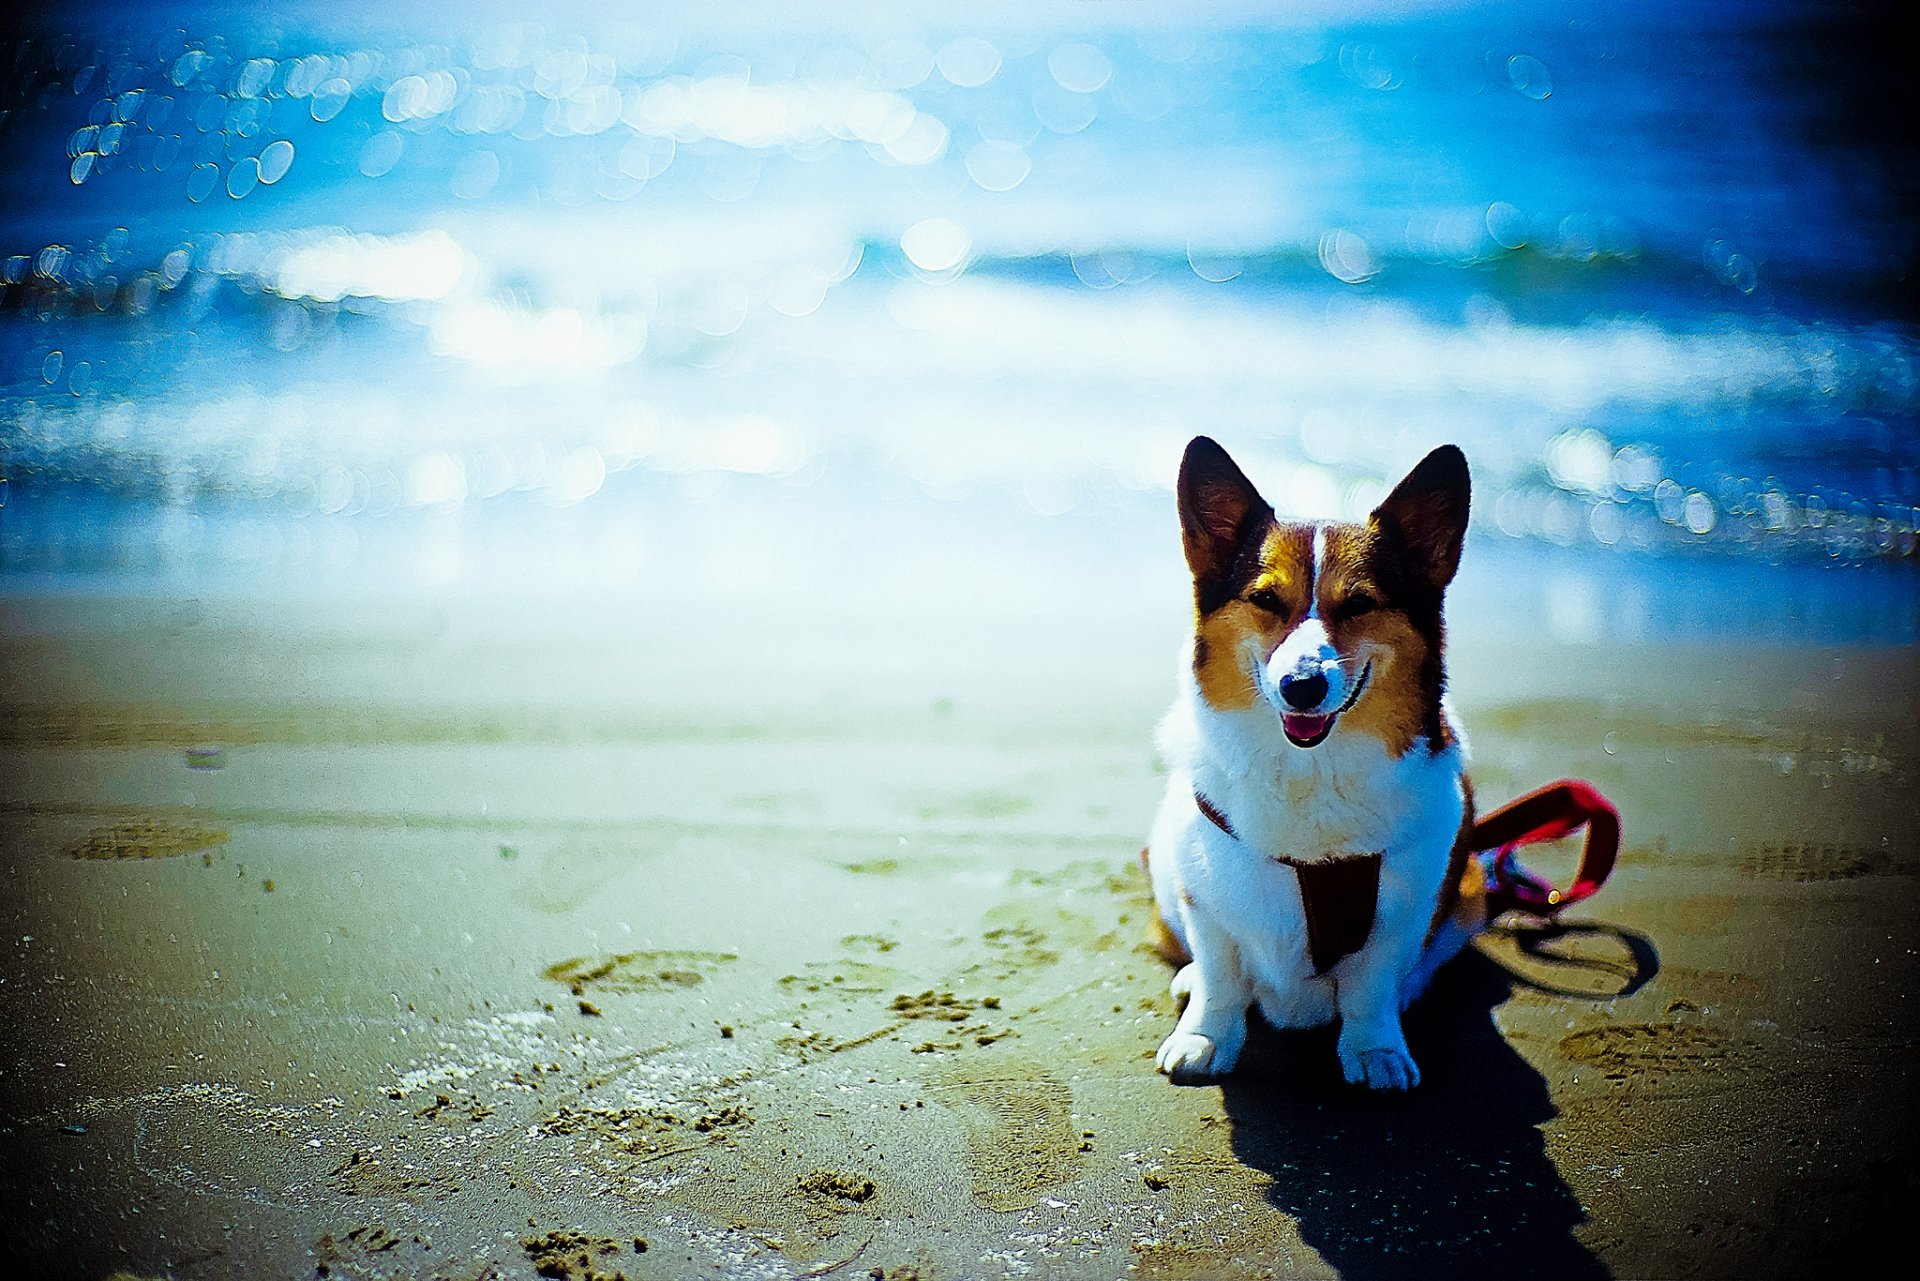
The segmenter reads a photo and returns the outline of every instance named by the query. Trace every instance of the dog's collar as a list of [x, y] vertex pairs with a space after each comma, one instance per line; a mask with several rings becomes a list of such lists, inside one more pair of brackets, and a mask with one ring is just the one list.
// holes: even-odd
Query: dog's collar
[[[1269, 853], [1269, 860], [1293, 868], [1299, 880], [1308, 936], [1308, 949], [1317, 974], [1322, 974], [1365, 944], [1375, 919], [1382, 857], [1380, 853], [1357, 853], [1306, 859]], [[1200, 813], [1230, 838], [1245, 845], [1225, 814], [1197, 790], [1193, 796]]]

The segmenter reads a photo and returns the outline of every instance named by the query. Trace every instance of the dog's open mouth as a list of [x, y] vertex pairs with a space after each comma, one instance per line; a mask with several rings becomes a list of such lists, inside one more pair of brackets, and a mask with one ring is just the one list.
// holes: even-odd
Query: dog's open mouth
[[1291, 744], [1302, 748], [1312, 748], [1324, 741], [1330, 734], [1338, 717], [1353, 706], [1364, 690], [1371, 674], [1370, 661], [1362, 672], [1349, 695], [1337, 709], [1322, 713], [1282, 713], [1282, 730]]

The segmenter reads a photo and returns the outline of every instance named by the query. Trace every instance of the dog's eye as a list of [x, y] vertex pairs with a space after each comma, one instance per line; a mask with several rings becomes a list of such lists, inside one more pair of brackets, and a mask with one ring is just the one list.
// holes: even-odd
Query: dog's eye
[[1364, 593], [1357, 593], [1343, 600], [1337, 612], [1343, 617], [1354, 618], [1368, 614], [1377, 608], [1377, 603], [1374, 598]]
[[1289, 609], [1273, 590], [1264, 588], [1251, 592], [1246, 599], [1259, 608], [1276, 615], [1284, 621], [1291, 615]]

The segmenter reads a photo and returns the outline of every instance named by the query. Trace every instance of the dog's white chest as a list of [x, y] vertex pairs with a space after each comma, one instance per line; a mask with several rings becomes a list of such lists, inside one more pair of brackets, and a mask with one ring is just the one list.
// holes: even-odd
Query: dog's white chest
[[[1457, 741], [1435, 754], [1423, 744], [1399, 759], [1365, 735], [1330, 741], [1309, 753], [1247, 740], [1230, 732], [1243, 727], [1190, 707], [1174, 709], [1162, 731], [1163, 746], [1184, 766], [1173, 769], [1153, 837], [1155, 890], [1164, 916], [1199, 916], [1231, 940], [1264, 1006], [1291, 1010], [1287, 1022], [1323, 1022], [1332, 1016], [1331, 996], [1309, 949], [1308, 909], [1299, 871], [1285, 862], [1378, 854], [1380, 869], [1373, 914], [1374, 935], [1425, 935], [1463, 816], [1462, 759]], [[1206, 816], [1202, 802], [1224, 819], [1224, 825]]]

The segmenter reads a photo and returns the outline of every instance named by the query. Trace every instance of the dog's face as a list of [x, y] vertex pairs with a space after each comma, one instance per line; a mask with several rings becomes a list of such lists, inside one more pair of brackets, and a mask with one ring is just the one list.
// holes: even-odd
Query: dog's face
[[1374, 734], [1397, 758], [1423, 737], [1436, 749], [1442, 739], [1442, 597], [1457, 568], [1468, 515], [1469, 477], [1464, 455], [1451, 445], [1429, 453], [1363, 523], [1282, 522], [1216, 442], [1198, 436], [1188, 447], [1179, 475], [1179, 508], [1186, 555], [1194, 577], [1197, 621], [1193, 663], [1201, 696], [1219, 710], [1270, 707], [1293, 747], [1311, 751], [1337, 732]]

